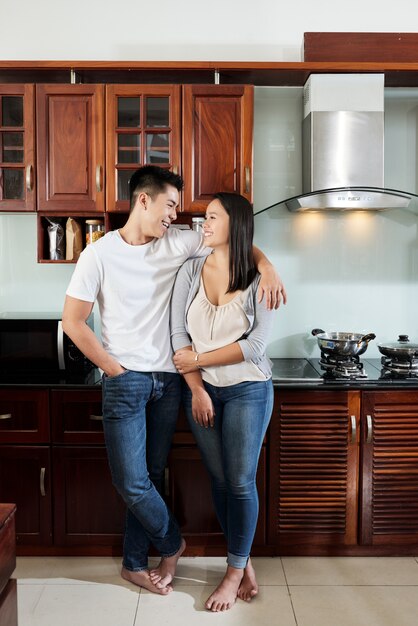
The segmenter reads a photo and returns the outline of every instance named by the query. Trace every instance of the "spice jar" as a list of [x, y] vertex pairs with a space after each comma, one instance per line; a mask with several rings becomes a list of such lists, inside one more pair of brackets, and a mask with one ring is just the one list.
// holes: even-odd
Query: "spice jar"
[[93, 243], [105, 234], [104, 225], [103, 220], [93, 219], [89, 219], [91, 220], [86, 220], [86, 245]]
[[192, 229], [197, 232], [202, 233], [203, 231], [203, 224], [205, 220], [203, 217], [193, 217], [192, 220]]

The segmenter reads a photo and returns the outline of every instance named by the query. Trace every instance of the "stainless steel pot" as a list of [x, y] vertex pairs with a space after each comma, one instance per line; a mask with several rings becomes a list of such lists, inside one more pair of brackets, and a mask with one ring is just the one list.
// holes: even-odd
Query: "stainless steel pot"
[[318, 344], [322, 352], [332, 356], [357, 356], [363, 354], [366, 350], [369, 342], [377, 336], [372, 333], [364, 335], [358, 333], [344, 332], [326, 332], [321, 329], [314, 329], [310, 332], [317, 338]]
[[418, 359], [418, 344], [410, 342], [408, 335], [399, 335], [398, 341], [385, 344], [378, 344], [379, 351], [384, 355], [398, 361], [409, 361], [412, 359]]

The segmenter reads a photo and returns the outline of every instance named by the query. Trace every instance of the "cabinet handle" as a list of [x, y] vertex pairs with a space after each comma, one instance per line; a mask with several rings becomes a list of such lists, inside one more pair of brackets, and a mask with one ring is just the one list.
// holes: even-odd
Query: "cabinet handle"
[[245, 169], [245, 193], [250, 193], [250, 173], [251, 171], [249, 166], [246, 166]]
[[41, 496], [45, 496], [46, 495], [45, 488], [45, 467], [42, 467], [40, 471], [40, 490]]
[[177, 175], [178, 173], [178, 167], [177, 165], [173, 165], [172, 170], [173, 173]]
[[356, 430], [357, 432], [356, 417], [353, 415], [350, 416], [351, 422], [351, 442], [353, 445], [356, 441]]
[[367, 423], [366, 438], [366, 443], [370, 443], [372, 442], [373, 428], [372, 423], [372, 419], [371, 415], [367, 415], [366, 418]]
[[102, 190], [102, 169], [100, 165], [97, 165], [96, 170], [96, 190], [97, 192], [101, 192]]
[[10, 419], [12, 418], [12, 414], [11, 413], [7, 413], [5, 414], [1, 414], [0, 416], [0, 420], [5, 420]]
[[26, 168], [26, 190], [28, 191], [32, 191], [33, 187], [33, 169], [32, 165], [28, 165]]
[[89, 417], [90, 420], [95, 421], [103, 421], [103, 416], [101, 415], [97, 415], [91, 414]]
[[169, 469], [167, 466], [164, 471], [164, 492], [165, 496], [169, 496], [170, 491], [169, 482]]

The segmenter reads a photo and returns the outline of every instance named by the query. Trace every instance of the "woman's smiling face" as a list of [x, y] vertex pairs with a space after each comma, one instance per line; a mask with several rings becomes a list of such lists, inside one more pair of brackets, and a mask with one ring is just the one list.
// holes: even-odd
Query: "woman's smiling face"
[[214, 199], [208, 206], [206, 210], [205, 221], [203, 225], [205, 244], [210, 247], [214, 248], [218, 246], [227, 245], [229, 242], [229, 216], [218, 199]]

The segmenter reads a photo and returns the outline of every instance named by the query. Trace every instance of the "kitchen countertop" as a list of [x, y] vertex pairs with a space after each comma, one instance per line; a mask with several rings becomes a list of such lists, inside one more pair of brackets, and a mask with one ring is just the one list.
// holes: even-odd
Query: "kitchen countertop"
[[[403, 389], [407, 388], [418, 389], [418, 378], [381, 378], [381, 363], [379, 358], [371, 359], [361, 359], [368, 377], [360, 379], [341, 379], [335, 380], [324, 374], [319, 364], [319, 356], [315, 358], [272, 358], [272, 375], [274, 387], [278, 389], [320, 389], [324, 390], [383, 389]], [[59, 374], [41, 374], [37, 373], [15, 374], [0, 374], [0, 388], [15, 386], [25, 387], [70, 388], [95, 388], [100, 387], [101, 379], [100, 371], [95, 367], [88, 373], [70, 377]]]

